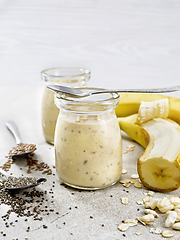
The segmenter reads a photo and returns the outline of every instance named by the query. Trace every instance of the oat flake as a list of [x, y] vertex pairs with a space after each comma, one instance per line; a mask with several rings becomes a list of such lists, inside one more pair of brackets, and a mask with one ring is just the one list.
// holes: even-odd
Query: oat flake
[[165, 230], [162, 232], [162, 236], [166, 238], [172, 237], [173, 236], [173, 232], [169, 230]]
[[138, 236], [142, 234], [142, 230], [141, 232], [140, 230], [136, 232], [136, 236], [137, 234]]
[[127, 170], [126, 169], [122, 169], [122, 174], [126, 174], [127, 172]]
[[118, 229], [121, 231], [126, 231], [129, 227], [129, 225], [127, 224], [122, 224], [118, 226]]
[[137, 174], [132, 174], [131, 177], [133, 179], [138, 179], [139, 177], [139, 175]]
[[129, 200], [127, 197], [122, 197], [124, 198], [121, 198], [122, 203], [125, 205], [129, 204], [128, 203], [128, 199]]

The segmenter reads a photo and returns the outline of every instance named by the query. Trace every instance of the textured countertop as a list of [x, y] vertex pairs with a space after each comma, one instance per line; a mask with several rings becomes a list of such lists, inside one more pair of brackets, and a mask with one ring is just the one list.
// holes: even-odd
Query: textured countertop
[[[36, 171], [32, 169], [30, 174], [27, 174], [27, 159], [16, 160], [11, 166], [10, 171], [16, 176], [25, 175], [23, 176], [47, 177], [47, 182], [35, 188], [44, 193], [42, 205], [38, 209], [45, 210], [38, 215], [43, 220], [34, 220], [34, 215], [29, 217], [25, 216], [19, 217], [15, 213], [11, 213], [9, 219], [4, 221], [2, 217], [6, 214], [9, 208], [8, 205], [0, 205], [0, 211], [1, 215], [0, 222], [0, 231], [4, 233], [0, 234], [0, 239], [51, 239], [114, 239], [162, 239], [162, 235], [150, 233], [154, 228], [159, 228], [164, 229], [165, 214], [159, 214], [159, 218], [155, 219], [154, 225], [146, 226], [139, 223], [137, 226], [131, 227], [125, 232], [118, 231], [118, 227], [122, 221], [144, 215], [144, 205], [138, 205], [137, 202], [148, 196], [148, 190], [144, 188], [135, 188], [133, 184], [128, 188], [125, 187], [119, 182], [113, 186], [103, 190], [93, 191], [81, 191], [61, 185], [54, 168], [54, 147], [45, 142], [42, 136], [41, 128], [40, 113], [42, 91], [42, 87], [16, 87], [12, 88], [2, 87], [0, 90], [0, 107], [2, 114], [0, 120], [0, 131], [1, 135], [0, 142], [0, 150], [1, 154], [0, 163], [1, 167], [7, 160], [5, 157], [10, 149], [15, 146], [15, 142], [12, 136], [5, 126], [5, 121], [14, 119], [19, 129], [22, 142], [37, 144], [37, 150], [33, 158], [39, 163], [43, 162], [47, 164], [52, 171], [52, 175], [42, 174], [42, 171]], [[123, 141], [123, 169], [127, 170], [127, 174], [122, 174], [121, 180], [126, 179], [130, 179], [132, 174], [137, 174], [136, 164], [138, 157], [143, 153], [144, 149], [134, 142], [131, 141], [126, 135], [122, 133]], [[179, 190], [167, 194], [155, 193], [154, 197], [174, 196], [180, 195]], [[33, 207], [39, 205], [38, 200], [42, 200], [42, 198], [34, 197], [34, 203], [30, 204]], [[126, 205], [122, 204], [121, 197], [128, 197], [129, 201]], [[178, 232], [173, 231], [174, 235], [173, 239], [179, 239]], [[139, 236], [135, 233], [139, 231], [143, 232]], [[131, 145], [134, 150], [132, 151], [128, 150]]]

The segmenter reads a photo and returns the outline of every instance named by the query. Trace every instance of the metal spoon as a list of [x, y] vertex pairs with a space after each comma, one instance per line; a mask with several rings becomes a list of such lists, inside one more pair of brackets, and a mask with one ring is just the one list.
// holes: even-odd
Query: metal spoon
[[176, 86], [164, 88], [145, 89], [116, 89], [112, 90], [104, 89], [105, 90], [99, 89], [97, 87], [97, 91], [93, 91], [87, 92], [82, 91], [76, 88], [70, 88], [65, 86], [55, 85], [49, 85], [46, 87], [54, 91], [69, 94], [75, 97], [85, 97], [89, 96], [93, 94], [106, 93], [126, 93], [126, 92], [133, 93], [159, 93], [174, 92], [180, 90], [180, 86]]
[[[41, 184], [41, 183], [46, 181], [48, 179], [44, 178], [40, 178], [36, 179], [35, 177], [36, 182], [32, 184], [20, 186], [21, 187], [5, 187], [6, 190], [15, 191], [21, 191], [25, 189], [34, 187]], [[8, 178], [12, 178], [16, 179], [16, 178], [9, 175], [4, 171], [2, 170], [0, 170], [0, 176], [6, 180], [7, 182], [8, 180]]]
[[[22, 143], [20, 138], [18, 130], [16, 125], [15, 122], [11, 121], [7, 121], [5, 124], [6, 126], [12, 134], [14, 137], [17, 145], [21, 143]], [[29, 154], [35, 151], [36, 149], [36, 148], [30, 151], [19, 153], [13, 154], [12, 157], [19, 156], [25, 156], [23, 155]]]

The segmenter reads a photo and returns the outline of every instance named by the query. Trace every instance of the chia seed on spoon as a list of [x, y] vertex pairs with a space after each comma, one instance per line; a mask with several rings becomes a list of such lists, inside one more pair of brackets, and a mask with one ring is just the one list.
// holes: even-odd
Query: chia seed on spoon
[[5, 188], [14, 188], [26, 186], [26, 185], [37, 184], [37, 180], [36, 178], [28, 177], [12, 177], [10, 175], [4, 183]]

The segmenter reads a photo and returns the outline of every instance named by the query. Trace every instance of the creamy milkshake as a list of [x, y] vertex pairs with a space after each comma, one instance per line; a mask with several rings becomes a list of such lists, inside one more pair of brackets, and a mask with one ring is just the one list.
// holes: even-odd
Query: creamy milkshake
[[[93, 107], [92, 102], [90, 107], [87, 101], [87, 106], [76, 101], [71, 107], [68, 101], [67, 109], [60, 108], [60, 113], [57, 121], [55, 135], [55, 162], [57, 174], [62, 181], [68, 185], [78, 188], [87, 189], [100, 189], [111, 185], [117, 182], [121, 176], [122, 166], [122, 147], [120, 130], [117, 118], [114, 112], [115, 104], [112, 109], [108, 106], [101, 104], [102, 111], [96, 111], [97, 107], [95, 104]], [[77, 109], [79, 111], [88, 112], [82, 114], [76, 113]], [[107, 109], [103, 109], [104, 106]], [[65, 106], [63, 101], [63, 106]]]
[[53, 69], [48, 69], [44, 70], [41, 72], [41, 76], [45, 83], [43, 95], [42, 100], [42, 108], [41, 115], [42, 129], [43, 135], [46, 141], [52, 144], [54, 144], [54, 136], [57, 118], [59, 113], [59, 108], [55, 105], [54, 100], [54, 92], [50, 90], [45, 86], [54, 84], [66, 86], [75, 88], [76, 87], [81, 87], [86, 86], [87, 81], [89, 81], [90, 77], [90, 71], [86, 70], [87, 69], [75, 68], [51, 68]]

